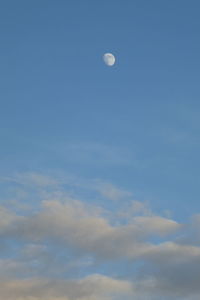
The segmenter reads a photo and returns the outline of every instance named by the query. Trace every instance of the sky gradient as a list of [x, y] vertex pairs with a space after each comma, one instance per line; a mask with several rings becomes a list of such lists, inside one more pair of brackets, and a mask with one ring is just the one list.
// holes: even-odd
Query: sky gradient
[[[0, 5], [0, 159], [0, 300], [147, 300], [197, 300], [200, 295], [200, 204], [199, 180], [200, 125], [199, 110], [200, 88], [199, 84], [200, 72], [200, 3], [196, 0], [138, 0], [116, 1], [40, 0], [28, 1], [1, 0]], [[108, 52], [114, 53], [117, 63], [112, 67], [105, 66], [102, 55]]]

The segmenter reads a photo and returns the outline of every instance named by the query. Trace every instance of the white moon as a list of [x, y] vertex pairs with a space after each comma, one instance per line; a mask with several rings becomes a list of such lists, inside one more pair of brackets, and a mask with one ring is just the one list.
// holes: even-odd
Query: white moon
[[115, 57], [113, 54], [109, 53], [106, 53], [103, 55], [103, 59], [106, 65], [109, 66], [113, 66], [115, 63]]

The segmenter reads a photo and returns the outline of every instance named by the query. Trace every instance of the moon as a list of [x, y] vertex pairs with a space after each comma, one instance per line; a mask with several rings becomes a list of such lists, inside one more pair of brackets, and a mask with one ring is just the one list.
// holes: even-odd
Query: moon
[[115, 63], [115, 56], [111, 53], [106, 53], [103, 55], [103, 59], [106, 65], [109, 66], [113, 66]]

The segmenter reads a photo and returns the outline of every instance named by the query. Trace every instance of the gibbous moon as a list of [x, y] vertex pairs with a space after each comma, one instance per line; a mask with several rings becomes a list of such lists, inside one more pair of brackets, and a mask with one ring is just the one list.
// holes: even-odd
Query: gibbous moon
[[109, 53], [106, 53], [103, 55], [103, 59], [106, 65], [109, 66], [113, 66], [115, 63], [115, 57], [113, 54]]

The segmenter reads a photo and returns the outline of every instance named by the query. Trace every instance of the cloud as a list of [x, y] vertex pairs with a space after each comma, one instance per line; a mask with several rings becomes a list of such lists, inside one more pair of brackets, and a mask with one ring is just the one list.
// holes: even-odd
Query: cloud
[[136, 225], [142, 230], [147, 233], [157, 235], [165, 235], [175, 231], [181, 228], [181, 227], [182, 226], [173, 220], [165, 218], [158, 216], [138, 216], [140, 217], [135, 217], [133, 220]]
[[[94, 143], [88, 142], [80, 143], [75, 143], [77, 142], [69, 144], [63, 146], [62, 149], [64, 149], [65, 159], [70, 160], [68, 161], [81, 164], [85, 164], [102, 165], [126, 165], [132, 163], [132, 153], [125, 148], [121, 147], [117, 147], [104, 144]], [[58, 153], [61, 155], [64, 153]]]
[[2, 177], [1, 180], [2, 181], [12, 182], [21, 185], [35, 187], [33, 186], [43, 187], [54, 186], [58, 184], [59, 182], [55, 179], [47, 175], [44, 175], [37, 172], [28, 172], [24, 173], [19, 173], [15, 174], [15, 176], [6, 177]]
[[7, 207], [0, 206], [0, 234], [4, 233], [8, 227], [16, 221], [20, 219], [20, 217], [19, 217], [14, 213], [6, 208]]
[[0, 283], [0, 292], [1, 290], [0, 300], [8, 299], [11, 300], [101, 300], [99, 299], [106, 300], [113, 299], [114, 296], [116, 300], [121, 298], [118, 297], [125, 297], [131, 294], [132, 288], [131, 284], [127, 281], [123, 280], [119, 280], [97, 274], [96, 274], [77, 280], [46, 280], [41, 278], [37, 279], [33, 279], [6, 281]]
[[127, 199], [127, 198], [132, 196], [133, 195], [129, 192], [118, 188], [112, 184], [109, 183], [99, 182], [97, 180], [96, 185], [96, 190], [100, 192], [101, 195], [108, 199], [113, 200], [120, 200]]
[[114, 226], [109, 223], [109, 219], [97, 214], [96, 210], [84, 205], [79, 201], [70, 199], [70, 203], [62, 203], [59, 201], [44, 201], [40, 211], [32, 215], [20, 217], [15, 217], [13, 222], [5, 229], [8, 236], [30, 242], [36, 242], [49, 241], [58, 243], [77, 250], [85, 254], [91, 254], [100, 259], [106, 259], [111, 258], [115, 259], [124, 257], [131, 258], [141, 256], [143, 252], [149, 251], [150, 244], [145, 244], [145, 239], [153, 235], [165, 235], [178, 230], [180, 226], [177, 222], [157, 216], [153, 216], [133, 217], [130, 224]]
[[80, 194], [76, 197], [69, 196], [68, 187], [64, 187], [61, 181], [48, 177], [44, 179], [36, 175], [27, 176], [28, 179], [22, 180], [25, 175], [18, 176], [21, 185], [30, 190], [39, 189], [40, 193], [33, 193], [35, 201], [31, 203], [33, 209], [28, 211], [20, 210], [20, 204], [15, 211], [15, 207], [2, 205], [0, 209], [0, 239], [1, 245], [7, 245], [0, 248], [0, 299], [17, 300], [32, 299], [61, 300], [95, 300], [142, 299], [180, 299], [193, 300], [200, 294], [200, 273], [199, 263], [200, 259], [199, 232], [199, 215], [192, 217], [190, 224], [180, 224], [174, 220], [153, 213], [149, 206], [143, 202], [131, 200], [131, 194], [110, 184], [99, 181], [93, 181], [87, 187], [94, 196], [94, 191], [105, 198], [114, 199], [125, 199], [119, 206], [118, 201], [111, 201], [112, 205], [107, 210], [98, 203], [81, 199]]

